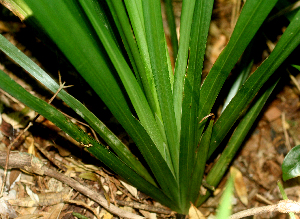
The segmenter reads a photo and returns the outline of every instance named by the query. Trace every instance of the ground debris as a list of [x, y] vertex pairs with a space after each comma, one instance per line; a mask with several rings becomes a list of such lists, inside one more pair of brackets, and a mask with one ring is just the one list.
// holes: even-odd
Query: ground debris
[[14, 206], [25, 207], [29, 207], [48, 206], [55, 205], [59, 203], [62, 203], [67, 196], [68, 196], [68, 192], [55, 192], [51, 193], [47, 193], [37, 194], [38, 198], [39, 201], [37, 202], [33, 200], [29, 197], [21, 198], [14, 200], [9, 200], [9, 203]]

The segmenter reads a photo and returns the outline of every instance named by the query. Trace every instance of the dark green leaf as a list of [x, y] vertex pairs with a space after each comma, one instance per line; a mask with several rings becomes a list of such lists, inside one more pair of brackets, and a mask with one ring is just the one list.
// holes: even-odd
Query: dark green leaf
[[200, 120], [209, 114], [222, 87], [230, 72], [262, 24], [272, 9], [276, 5], [277, 0], [272, 0], [268, 1], [268, 5], [264, 0], [252, 0], [246, 1], [245, 5], [244, 5], [233, 32], [229, 42], [222, 52], [209, 73], [204, 82], [201, 88], [201, 93], [200, 104], [201, 108], [199, 112], [199, 118]]
[[[184, 0], [182, 4], [182, 8], [180, 34], [179, 48], [178, 53], [175, 64], [174, 77], [173, 95], [174, 101], [174, 107], [177, 126], [181, 128], [181, 123], [182, 103], [184, 87], [184, 81], [186, 74], [187, 69], [188, 55], [190, 43], [191, 32], [193, 17], [195, 9], [195, 0]], [[177, 130], [180, 131], [180, 129]]]
[[300, 66], [298, 65], [292, 65], [292, 66], [300, 71]]
[[212, 128], [214, 123], [214, 119], [211, 119], [209, 124], [201, 139], [199, 147], [197, 150], [196, 155], [195, 166], [194, 164], [193, 174], [191, 179], [190, 186], [189, 200], [193, 203], [197, 200], [196, 199], [199, 195], [200, 188], [204, 174], [206, 162], [209, 146], [211, 140]]
[[[163, 137], [154, 137], [160, 133], [156, 125], [156, 121], [149, 122], [153, 116], [151, 110], [144, 114], [145, 110], [149, 110], [147, 102], [145, 106], [138, 103], [145, 102], [144, 94], [139, 90], [138, 85], [132, 73], [126, 64], [122, 65], [122, 58], [118, 59], [120, 50], [111, 47], [115, 42], [111, 39], [105, 39], [112, 34], [107, 30], [106, 17], [99, 17], [101, 24], [100, 29], [107, 32], [101, 33], [106, 47], [115, 63], [118, 69], [124, 83], [134, 101], [136, 109], [142, 110], [138, 114], [144, 118], [145, 126], [149, 125], [147, 132], [145, 129], [132, 113], [130, 107], [127, 102], [128, 100], [118, 77], [115, 73], [115, 69], [112, 66], [98, 37], [95, 33], [81, 8], [77, 1], [62, 1], [56, 0], [50, 1], [43, 1], [25, 0], [32, 12], [29, 21], [38, 21], [40, 27], [46, 32], [62, 51], [78, 71], [101, 98], [138, 146], [160, 184], [167, 194], [174, 197], [177, 190], [177, 185], [170, 166], [162, 156], [157, 148], [166, 146], [162, 143]], [[88, 8], [88, 10], [97, 10], [92, 8]], [[123, 65], [127, 68], [122, 69]], [[165, 150], [160, 151], [165, 152]]]
[[[115, 152], [121, 159], [138, 173], [154, 185], [156, 184], [153, 179], [148, 172], [136, 158], [132, 154], [129, 150], [126, 145], [123, 144], [117, 136], [116, 136], [91, 112], [80, 102], [63, 90], [61, 90], [58, 95], [64, 102], [68, 105], [80, 116], [98, 133], [101, 137]], [[45, 72], [36, 64], [1, 35], [0, 36], [0, 49], [27, 71], [34, 77], [43, 84], [54, 93], [59, 89], [59, 85]]]
[[145, 26], [145, 30], [149, 54], [150, 54], [150, 59], [154, 80], [157, 92], [157, 95], [161, 112], [161, 115], [157, 116], [162, 118], [162, 122], [167, 139], [167, 143], [171, 158], [174, 171], [176, 177], [178, 177], [179, 165], [179, 138], [178, 133], [179, 127], [177, 127], [176, 120], [179, 118], [175, 118], [174, 107], [172, 96], [172, 84], [170, 76], [172, 75], [170, 65], [170, 61], [167, 49], [166, 41], [163, 26], [161, 14], [161, 4], [159, 0], [146, 0], [142, 1], [143, 5], [143, 11]]
[[300, 43], [300, 10], [295, 16], [293, 20], [289, 25], [281, 37], [276, 46], [268, 58], [257, 69], [247, 80], [232, 100], [216, 123], [213, 129], [213, 136], [210, 147], [209, 156], [211, 155], [226, 135], [235, 122], [243, 112], [243, 111], [254, 97], [263, 85], [275, 71], [291, 53]]
[[[198, 172], [193, 177], [199, 176], [202, 171], [198, 169], [205, 168], [198, 165], [195, 166], [195, 160], [197, 148], [199, 140], [198, 131], [198, 123], [201, 121], [197, 118], [199, 109], [199, 100], [201, 80], [201, 73], [203, 65], [202, 61], [204, 57], [206, 43], [212, 10], [213, 0], [209, 1], [196, 1], [191, 31], [189, 50], [189, 61], [187, 74], [184, 80], [184, 95], [182, 103], [181, 134], [180, 139], [180, 184], [182, 200], [185, 200], [187, 206], [190, 201], [194, 202], [194, 193], [198, 194], [197, 187], [189, 187], [190, 183], [188, 179], [192, 178], [193, 171]], [[200, 186], [201, 179], [197, 178], [194, 182]], [[205, 127], [206, 120], [201, 123]], [[196, 166], [197, 170], [193, 170]], [[192, 198], [188, 197], [188, 193]], [[201, 161], [197, 159], [198, 162]]]
[[46, 118], [51, 121], [60, 128], [77, 141], [85, 145], [91, 144], [93, 146], [88, 147], [88, 150], [115, 172], [123, 178], [130, 183], [134, 185], [141, 191], [152, 196], [160, 202], [164, 204], [173, 208], [177, 209], [177, 206], [174, 206], [174, 202], [169, 199], [162, 191], [150, 183], [140, 176], [122, 161], [113, 153], [104, 146], [99, 143], [94, 139], [93, 139], [86, 133], [80, 129], [68, 119], [59, 111], [44, 101], [34, 96], [28, 92], [13, 80], [6, 74], [0, 70], [0, 88], [2, 89], [14, 97]]
[[[207, 176], [206, 179], [207, 184], [212, 185], [210, 186], [216, 187], [221, 180], [233, 158], [240, 147], [260, 112], [267, 100], [270, 95], [278, 82], [278, 79], [274, 82], [266, 85], [266, 89], [261, 91], [263, 93], [258, 95], [258, 99], [248, 111], [235, 130], [231, 138], [222, 154], [217, 162], [210, 171]], [[201, 205], [212, 193], [211, 191], [207, 191], [206, 195], [199, 197], [197, 201], [196, 206]], [[212, 143], [212, 138], [211, 141]]]
[[157, 126], [154, 116], [152, 112], [145, 96], [140, 86], [139, 85], [121, 52], [119, 51], [117, 46], [110, 36], [107, 27], [106, 23], [104, 19], [99, 19], [99, 16], [101, 9], [100, 5], [97, 2], [81, 0], [79, 1], [86, 13], [108, 54], [114, 66], [117, 71], [119, 76], [134, 107], [140, 121], [143, 126], [156, 145], [159, 150], [165, 158], [165, 148], [163, 148], [162, 138]]
[[[140, 72], [142, 81], [145, 88], [149, 87], [149, 91], [146, 92], [151, 92], [154, 103], [150, 102], [150, 106], [151, 106], [154, 114], [160, 118], [161, 118], [161, 113], [158, 101], [156, 89], [154, 82], [150, 60], [150, 55], [148, 49], [146, 36], [145, 29], [143, 12], [142, 5], [142, 0], [125, 0], [124, 2], [126, 6], [127, 12], [130, 19], [131, 24], [134, 34], [139, 50], [140, 56], [143, 64], [144, 70], [146, 75], [144, 77], [143, 71]], [[147, 96], [151, 96], [149, 95], [146, 93]], [[147, 99], [150, 101], [150, 98]], [[148, 81], [148, 85], [146, 84]]]

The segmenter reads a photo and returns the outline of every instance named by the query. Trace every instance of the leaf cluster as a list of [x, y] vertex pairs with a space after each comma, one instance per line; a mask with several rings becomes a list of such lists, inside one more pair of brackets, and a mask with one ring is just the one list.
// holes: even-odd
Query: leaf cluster
[[[146, 167], [134, 156], [127, 146], [88, 109], [79, 101], [63, 90], [57, 94], [64, 102], [86, 121], [105, 142], [109, 148], [93, 139], [71, 122], [58, 110], [32, 95], [1, 71], [0, 88], [4, 90], [51, 121], [83, 145], [93, 145], [86, 149], [125, 180], [163, 204], [180, 213], [187, 214], [191, 202], [198, 206], [210, 195], [210, 190], [203, 197], [199, 193], [204, 174], [205, 164], [230, 132], [231, 137], [220, 157], [206, 177], [206, 182], [213, 187], [217, 185], [279, 79], [279, 74], [274, 74], [278, 68], [300, 43], [300, 11], [291, 15], [289, 25], [268, 58], [249, 76], [254, 57], [255, 38], [259, 36], [271, 12], [282, 1], [274, 0], [247, 0], [242, 9], [230, 39], [228, 43], [204, 80], [202, 80], [202, 71], [210, 22], [214, 1], [182, 0], [182, 6], [179, 44], [177, 40], [171, 0], [166, 0], [165, 4], [171, 30], [174, 55], [176, 59], [174, 71], [172, 68], [166, 42], [161, 13], [161, 2], [157, 0], [126, 0], [122, 1], [66, 0], [5, 0], [0, 1], [16, 14], [25, 22], [41, 31], [54, 43], [89, 85], [102, 100], [133, 140], [147, 163]], [[45, 72], [0, 35], [0, 49], [54, 93], [59, 88], [58, 84]], [[237, 80], [233, 85], [222, 113], [216, 121], [211, 114], [217, 98], [231, 71], [237, 63], [239, 68]]]

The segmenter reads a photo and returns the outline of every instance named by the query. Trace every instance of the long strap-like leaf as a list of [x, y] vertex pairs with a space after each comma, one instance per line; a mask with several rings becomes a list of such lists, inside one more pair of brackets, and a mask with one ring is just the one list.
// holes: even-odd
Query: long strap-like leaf
[[[58, 96], [91, 126], [100, 136], [115, 152], [122, 160], [122, 161], [128, 165], [138, 173], [154, 185], [156, 184], [153, 179], [145, 168], [133, 155], [129, 150], [126, 145], [123, 144], [117, 136], [116, 136], [91, 112], [80, 102], [65, 91], [61, 90], [58, 95]], [[59, 89], [59, 85], [45, 72], [36, 64], [16, 47], [9, 42], [6, 38], [0, 35], [0, 50], [1, 50], [38, 80], [54, 93]]]
[[[194, 14], [192, 18], [192, 24], [191, 35], [189, 40], [189, 62], [186, 76], [184, 80], [184, 96], [182, 102], [180, 141], [180, 178], [179, 176], [182, 201], [187, 205], [195, 201], [195, 194], [198, 194], [198, 191], [201, 184], [201, 180], [195, 176], [196, 181], [190, 182], [193, 180], [185, 180], [187, 179], [191, 179], [193, 173], [197, 173], [198, 176], [204, 173], [204, 165], [195, 165], [195, 158], [199, 139], [197, 134], [198, 132], [198, 124], [200, 120], [197, 118], [199, 109], [199, 101], [201, 81], [203, 62], [205, 51], [206, 43], [211, 17], [213, 4], [213, 0], [209, 1], [196, 1]], [[205, 160], [206, 160], [205, 153], [200, 152], [197, 156]], [[188, 4], [190, 3], [186, 2], [184, 3]], [[200, 150], [205, 150], [204, 148]]]
[[200, 106], [201, 106], [200, 110], [198, 115], [200, 120], [209, 114], [216, 99], [222, 87], [230, 72], [260, 27], [267, 16], [275, 5], [278, 0], [269, 0], [266, 4], [266, 0], [247, 0], [242, 10], [236, 25], [229, 42], [222, 52], [209, 73], [202, 85], [201, 90]]
[[196, 0], [184, 0], [182, 5], [181, 24], [180, 33], [179, 48], [177, 58], [175, 63], [174, 78], [174, 86], [173, 91], [174, 107], [176, 119], [177, 127], [181, 127], [182, 100], [183, 98], [184, 80], [187, 69], [188, 56], [191, 31], [193, 19], [195, 4]]
[[[266, 86], [266, 88], [262, 93], [257, 100], [249, 110], [239, 124], [233, 134], [230, 140], [222, 154], [217, 162], [210, 171], [206, 178], [206, 182], [210, 185], [216, 187], [223, 177], [226, 171], [228, 166], [231, 162], [234, 157], [235, 157], [236, 153], [240, 147], [248, 133], [268, 98], [277, 84], [279, 80], [276, 80]], [[196, 205], [196, 206], [200, 206], [212, 193], [212, 191], [207, 191], [205, 195], [201, 196], [200, 193]], [[212, 138], [211, 141], [212, 143]]]
[[[128, 100], [125, 95], [118, 77], [114, 72], [114, 68], [111, 64], [103, 48], [89, 22], [77, 1], [62, 1], [58, 0], [48, 1], [42, 1], [26, 0], [27, 6], [31, 11], [30, 17], [26, 21], [38, 22], [38, 27], [42, 27], [45, 32], [56, 44], [62, 51], [78, 71], [101, 98], [128, 133], [137, 145], [151, 168], [160, 185], [164, 190], [166, 194], [175, 197], [174, 192], [177, 191], [177, 184], [170, 167], [157, 148], [163, 144], [153, 144], [153, 136], [149, 137], [149, 133], [132, 114], [127, 102]], [[136, 85], [130, 89], [130, 81], [127, 81], [127, 88], [134, 92]], [[104, 28], [109, 27], [109, 23], [105, 23]], [[142, 97], [138, 96], [136, 101], [140, 101]], [[109, 31], [105, 37], [112, 34]], [[154, 127], [156, 123], [155, 119], [152, 125]], [[106, 22], [104, 18], [101, 22]], [[122, 78], [126, 81], [128, 78]], [[153, 129], [158, 133], [157, 129]], [[119, 52], [119, 49], [114, 50]], [[156, 138], [160, 140], [163, 138]]]
[[13, 80], [6, 74], [0, 70], [0, 88], [2, 89], [23, 103], [54, 123], [56, 125], [77, 141], [85, 145], [89, 145], [88, 150], [92, 153], [110, 168], [119, 175], [127, 181], [132, 184], [136, 186], [139, 190], [144, 192], [150, 195], [162, 203], [168, 206], [172, 207], [177, 208], [173, 203], [161, 190], [154, 186], [150, 183], [140, 176], [123, 162], [117, 156], [104, 146], [99, 144], [96, 140], [92, 139], [88, 134], [84, 132], [80, 129], [68, 119], [59, 111], [44, 101], [32, 95]]
[[100, 5], [96, 2], [92, 1], [79, 0], [79, 1], [92, 24], [94, 28], [105, 48], [110, 58], [120, 77], [128, 95], [134, 107], [140, 121], [143, 126], [164, 156], [165, 150], [162, 146], [163, 146], [161, 134], [158, 130], [156, 123], [155, 118], [153, 114], [142, 90], [122, 54], [117, 48], [117, 46], [113, 40], [109, 37], [109, 33], [107, 29], [106, 24], [103, 18], [99, 17], [101, 9]]
[[300, 10], [296, 15], [283, 34], [278, 42], [276, 46], [270, 55], [247, 80], [226, 108], [216, 123], [213, 129], [213, 138], [210, 146], [209, 157], [216, 148], [224, 138], [230, 128], [238, 118], [241, 114], [243, 110], [250, 102], [262, 86], [275, 71], [291, 53], [300, 43]]
[[[122, 81], [122, 82], [131, 101], [139, 118], [141, 123], [149, 135], [144, 136], [145, 140], [149, 136], [155, 144], [151, 144], [150, 140], [147, 146], [147, 149], [139, 147], [145, 159], [149, 165], [163, 190], [172, 197], [175, 198], [176, 194], [175, 189], [177, 186], [172, 172], [173, 168], [166, 158], [167, 148], [164, 147], [163, 140], [157, 124], [146, 98], [124, 58], [117, 48], [114, 42], [106, 35], [108, 35], [106, 26], [98, 16], [97, 9], [100, 9], [99, 5], [95, 4], [91, 1], [79, 0], [103, 44]], [[156, 160], [160, 160], [161, 155], [165, 158], [164, 162], [159, 164]], [[163, 169], [162, 164], [169, 164], [169, 166], [165, 165]], [[155, 152], [160, 152], [160, 155]]]
[[162, 122], [165, 132], [167, 138], [167, 142], [171, 157], [174, 170], [176, 177], [178, 177], [179, 165], [179, 146], [178, 129], [177, 125], [174, 111], [174, 107], [172, 95], [172, 79], [170, 78], [172, 74], [170, 71], [170, 60], [167, 49], [162, 20], [161, 13], [161, 4], [159, 0], [143, 0], [143, 11], [145, 26], [145, 30], [153, 76], [157, 92], [159, 104], [161, 110]]

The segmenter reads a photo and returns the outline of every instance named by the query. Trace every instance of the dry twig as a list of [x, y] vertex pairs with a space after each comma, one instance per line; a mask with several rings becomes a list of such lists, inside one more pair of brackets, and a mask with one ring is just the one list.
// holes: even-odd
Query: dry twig
[[[143, 217], [123, 210], [119, 208], [112, 204], [108, 205], [107, 201], [102, 195], [97, 192], [92, 190], [89, 188], [84, 186], [75, 180], [49, 168], [45, 166], [43, 162], [37, 158], [27, 153], [12, 151], [9, 156], [8, 168], [16, 168], [25, 169], [26, 171], [34, 173], [40, 175], [46, 175], [50, 177], [54, 178], [68, 185], [76, 190], [81, 193], [85, 195], [99, 204], [113, 214], [117, 215], [117, 216], [125, 218], [138, 219], [145, 218]], [[6, 162], [6, 158], [7, 152], [0, 152], [0, 166], [4, 166]]]
[[299, 213], [300, 211], [300, 202], [296, 202], [291, 200], [283, 200], [277, 203], [277, 204], [260, 207], [248, 209], [231, 215], [230, 219], [237, 219], [246, 217], [254, 215], [259, 215], [259, 214], [275, 212], [286, 213], [294, 212], [295, 213]]
[[288, 133], [287, 130], [286, 123], [285, 114], [283, 111], [281, 115], [282, 122], [283, 132], [284, 130], [285, 144], [286, 146], [288, 151], [292, 150], [291, 149], [291, 146]]
[[117, 204], [119, 205], [131, 207], [137, 209], [153, 212], [163, 214], [170, 215], [174, 213], [173, 211], [166, 209], [154, 206], [146, 205], [148, 204], [143, 204], [138, 202], [130, 201], [116, 200]]

